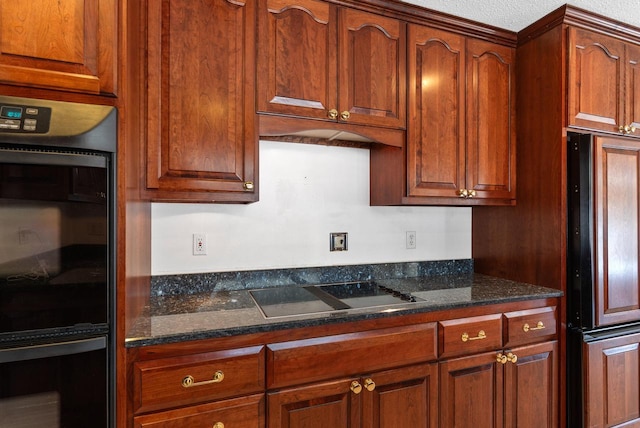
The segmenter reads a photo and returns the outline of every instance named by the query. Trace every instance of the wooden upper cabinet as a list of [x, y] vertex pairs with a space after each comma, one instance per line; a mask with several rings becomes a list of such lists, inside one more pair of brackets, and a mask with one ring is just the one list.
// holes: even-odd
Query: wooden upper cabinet
[[640, 317], [640, 243], [638, 226], [640, 222], [640, 143], [634, 140], [618, 138], [596, 138], [594, 167], [595, 193], [595, 234], [593, 242], [597, 243], [594, 274], [595, 288], [596, 326], [603, 326], [633, 321]]
[[255, 0], [220, 0], [206, 1], [165, 0], [148, 3], [148, 34], [147, 77], [148, 99], [146, 186], [151, 199], [164, 200], [249, 202], [257, 200], [256, 174], [257, 164], [257, 138], [254, 99], [255, 83], [254, 62], [255, 52]]
[[476, 192], [474, 198], [515, 200], [516, 164], [515, 51], [510, 48], [470, 38], [467, 42], [467, 114], [466, 118], [467, 128], [467, 166], [466, 189]]
[[515, 56], [512, 48], [468, 38], [455, 34], [410, 24], [408, 34], [409, 118], [407, 144], [408, 197], [448, 198], [449, 202], [463, 204], [494, 200], [510, 203], [515, 197]]
[[343, 8], [321, 1], [311, 0], [267, 0], [259, 5], [258, 70], [258, 96], [257, 105], [260, 112], [339, 122], [395, 128], [405, 128], [405, 69], [406, 49], [405, 24], [398, 20], [360, 11]]
[[2, 0], [0, 4], [0, 82], [7, 84], [95, 94], [117, 94], [116, 82], [118, 27], [118, 9], [116, 0], [85, 1], [77, 0], [32, 0], [17, 7], [16, 3]]
[[408, 43], [410, 47], [408, 55], [409, 103], [409, 118], [407, 136], [409, 196], [457, 197], [457, 190], [465, 187], [465, 76], [466, 68], [465, 37], [417, 25], [410, 25], [408, 31]]
[[569, 60], [568, 75], [568, 126], [625, 134], [624, 127], [638, 127], [640, 123], [640, 102], [638, 94], [640, 89], [639, 75], [640, 47], [623, 41], [586, 30], [570, 27], [568, 31]]

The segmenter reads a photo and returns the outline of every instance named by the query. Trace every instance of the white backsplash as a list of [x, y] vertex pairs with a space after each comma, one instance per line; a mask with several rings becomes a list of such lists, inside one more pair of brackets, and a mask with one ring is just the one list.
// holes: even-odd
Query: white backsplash
[[[416, 261], [462, 259], [471, 258], [471, 209], [466, 207], [369, 207], [369, 151], [365, 149], [260, 141], [260, 202], [246, 205], [154, 203], [152, 209], [152, 275], [324, 266]], [[348, 232], [348, 252], [329, 252], [329, 236], [331, 232]], [[192, 256], [192, 236], [195, 232], [206, 234], [208, 255]], [[406, 231], [416, 231], [417, 249], [406, 249]]]

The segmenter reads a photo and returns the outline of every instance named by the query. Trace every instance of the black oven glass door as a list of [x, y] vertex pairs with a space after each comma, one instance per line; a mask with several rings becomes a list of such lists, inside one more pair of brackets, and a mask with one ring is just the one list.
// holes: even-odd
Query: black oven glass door
[[111, 274], [109, 270], [109, 201], [110, 197], [109, 156], [101, 153], [54, 153], [0, 147], [0, 265], [0, 333], [13, 333], [31, 330], [70, 328], [77, 326], [108, 325], [109, 282]]
[[109, 425], [108, 380], [108, 358], [106, 337], [95, 338], [20, 348], [0, 349], [0, 427], [23, 428], [39, 428], [43, 427], [58, 428], [105, 428]]

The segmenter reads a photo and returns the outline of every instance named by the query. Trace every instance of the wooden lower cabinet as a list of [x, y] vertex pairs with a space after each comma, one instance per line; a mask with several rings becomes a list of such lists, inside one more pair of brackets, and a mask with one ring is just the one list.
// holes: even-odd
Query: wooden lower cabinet
[[640, 334], [630, 334], [609, 339], [583, 344], [583, 351], [585, 366], [582, 370], [585, 374], [584, 385], [584, 427], [609, 427], [616, 426], [635, 427], [640, 426]]
[[369, 427], [373, 428], [386, 427], [425, 427], [435, 428], [438, 424], [437, 393], [437, 363], [422, 364], [349, 378], [286, 389], [268, 394], [267, 402], [268, 412], [268, 428]]
[[558, 345], [556, 340], [502, 351], [489, 352], [444, 361], [440, 363], [440, 403], [441, 427], [471, 428], [484, 427], [538, 428], [558, 426], [557, 392], [558, 388]]
[[251, 396], [221, 401], [213, 403], [141, 416], [134, 418], [134, 428], [181, 428], [185, 427], [194, 428], [222, 428], [226, 427], [239, 428], [264, 428], [264, 394], [257, 394]]

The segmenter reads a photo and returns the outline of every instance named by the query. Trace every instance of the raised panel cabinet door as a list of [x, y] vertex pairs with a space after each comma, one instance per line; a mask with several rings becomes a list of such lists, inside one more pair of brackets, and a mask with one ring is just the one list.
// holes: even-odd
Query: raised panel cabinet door
[[595, 138], [595, 156], [594, 165], [595, 197], [594, 216], [596, 250], [595, 267], [595, 289], [596, 325], [601, 326], [633, 321], [640, 318], [640, 244], [639, 240], [640, 210], [640, 142], [623, 138]]
[[328, 3], [314, 0], [267, 0], [259, 2], [257, 66], [258, 82], [258, 111], [320, 119], [329, 119], [329, 111], [337, 108], [337, 86], [336, 63], [337, 59], [336, 8]]
[[545, 427], [550, 428], [557, 427], [559, 423], [558, 407], [558, 341], [552, 341], [513, 349], [511, 352], [518, 357], [515, 363], [509, 362], [505, 363], [505, 396], [505, 428], [536, 428]]
[[339, 11], [338, 41], [339, 49], [338, 73], [339, 77], [338, 98], [339, 119], [344, 122], [396, 128], [406, 128], [406, 24], [398, 20], [342, 7]]
[[407, 159], [408, 189], [408, 196], [447, 197], [457, 197], [458, 190], [465, 187], [465, 75], [466, 71], [465, 50], [465, 37], [417, 25], [408, 25], [408, 78], [409, 116], [407, 132]]
[[160, 200], [227, 201], [249, 202], [258, 199], [255, 185], [257, 156], [257, 138], [255, 122], [254, 92], [255, 86], [254, 55], [255, 0], [219, 0], [175, 1], [164, 0], [148, 3], [148, 65], [147, 69], [148, 107], [146, 182], [152, 198]]
[[587, 376], [584, 380], [584, 426], [593, 427], [636, 426], [640, 425], [640, 334], [637, 333], [583, 344], [583, 351], [586, 367], [584, 371]]
[[[353, 378], [309, 385], [309, 386], [286, 389], [267, 394], [267, 400], [268, 428], [323, 428], [330, 427], [353, 428], [360, 428], [361, 424], [360, 411], [360, 399], [363, 390], [359, 379]], [[351, 387], [354, 382], [361, 388], [359, 393], [352, 391]]]
[[466, 357], [442, 361], [440, 365], [440, 428], [447, 428], [498, 428], [503, 427], [503, 387], [504, 365], [496, 362], [498, 352], [490, 352]]
[[118, 8], [116, 0], [33, 0], [19, 5], [12, 1], [0, 0], [0, 83], [94, 94], [116, 94], [116, 85], [118, 26]]
[[635, 135], [640, 137], [640, 46], [631, 44], [627, 44], [626, 49], [626, 61], [627, 65], [626, 80], [626, 91], [625, 124], [636, 128]]
[[570, 27], [569, 31], [568, 44], [568, 79], [567, 83], [568, 95], [568, 125], [583, 128], [593, 129], [611, 132], [619, 132], [619, 126], [624, 124], [624, 84], [623, 80], [625, 65], [623, 61], [625, 43], [621, 41], [589, 31]]
[[374, 373], [367, 377], [362, 378], [364, 388], [361, 393], [362, 399], [362, 426], [369, 428], [406, 427], [437, 428], [438, 424], [438, 367], [437, 363], [416, 365], [383, 372]]
[[474, 198], [515, 200], [516, 186], [516, 133], [515, 100], [515, 49], [474, 39], [467, 39], [467, 91], [466, 104], [467, 142], [466, 189], [476, 191]]

